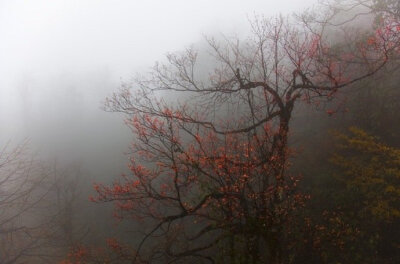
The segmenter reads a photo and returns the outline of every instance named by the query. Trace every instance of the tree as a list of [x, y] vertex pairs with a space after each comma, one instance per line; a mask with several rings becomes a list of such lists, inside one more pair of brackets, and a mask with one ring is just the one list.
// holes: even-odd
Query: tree
[[192, 261], [218, 263], [281, 263], [289, 259], [284, 253], [289, 244], [292, 225], [296, 224], [293, 217], [297, 210], [303, 206], [307, 196], [297, 192], [298, 176], [288, 173], [289, 159], [294, 152], [288, 147], [289, 127], [296, 102], [319, 103], [334, 96], [340, 89], [373, 75], [386, 64], [390, 55], [397, 48], [392, 43], [397, 36], [392, 28], [380, 29], [362, 38], [357, 35], [344, 35], [343, 43], [330, 44], [323, 25], [301, 24], [285, 18], [272, 19], [256, 18], [252, 23], [252, 37], [243, 43], [236, 39], [226, 39], [221, 43], [212, 38], [207, 39], [216, 67], [211, 71], [197, 68], [200, 60], [196, 51], [191, 48], [182, 53], [168, 54], [166, 64], [156, 64], [149, 75], [137, 77], [135, 91], [125, 87], [106, 101], [106, 110], [127, 113], [127, 122], [136, 138], [132, 146], [130, 175], [125, 175], [110, 186], [100, 184], [94, 185], [98, 195], [92, 199], [98, 202], [114, 202], [116, 218], [132, 218], [140, 222], [146, 221], [140, 241], [133, 247], [131, 255], [125, 257], [134, 263], [163, 263]]
[[[71, 220], [72, 214], [73, 200], [77, 190], [76, 180], [71, 179], [72, 170], [61, 171], [57, 166], [51, 169], [41, 162], [30, 157], [27, 143], [22, 143], [13, 148], [6, 144], [0, 153], [0, 264], [27, 263], [53, 263], [63, 255], [73, 244], [78, 242], [79, 238], [73, 237], [73, 228]], [[84, 233], [80, 230], [79, 237], [83, 237]]]
[[11, 149], [8, 145], [3, 148], [0, 154], [0, 236], [0, 263], [5, 264], [20, 263], [25, 259], [30, 257], [34, 258], [39, 247], [44, 245], [47, 237], [46, 228], [48, 223], [38, 221], [38, 214], [34, 210], [40, 210], [40, 204], [46, 195], [46, 191], [42, 192], [41, 186], [45, 181], [45, 177], [38, 163], [26, 156], [27, 143], [23, 143]]
[[85, 222], [86, 220], [82, 216], [82, 212], [78, 209], [82, 187], [81, 182], [82, 176], [80, 168], [77, 164], [70, 164], [63, 166], [59, 166], [55, 161], [52, 167], [46, 167], [49, 175], [49, 184], [48, 189], [49, 193], [47, 199], [47, 209], [52, 217], [52, 234], [48, 238], [49, 244], [51, 244], [58, 256], [52, 259], [52, 262], [63, 257], [68, 252], [73, 248], [78, 247], [89, 233], [90, 229]]
[[[352, 127], [348, 129], [346, 124], [339, 116], [331, 128], [342, 132], [328, 133], [325, 127], [320, 128], [318, 122], [314, 121], [314, 131], [318, 126], [321, 139], [316, 139], [312, 145], [305, 145], [306, 152], [311, 152], [312, 161], [306, 161], [300, 157], [295, 161], [305, 173], [302, 187], [308, 191], [312, 198], [308, 203], [303, 213], [307, 222], [298, 227], [304, 229], [299, 231], [297, 241], [304, 241], [308, 243], [296, 243], [296, 259], [294, 263], [397, 263], [399, 254], [398, 225], [398, 194], [396, 190], [399, 186], [398, 175], [398, 148], [386, 144], [387, 138], [378, 138], [358, 128]], [[314, 169], [311, 173], [308, 164], [314, 165]], [[372, 82], [383, 82], [376, 79]], [[375, 87], [384, 87], [379, 84]]]
[[349, 130], [349, 135], [341, 134], [337, 134], [340, 144], [338, 148], [338, 152], [332, 157], [331, 162], [341, 169], [336, 174], [337, 179], [344, 184], [345, 188], [339, 195], [345, 195], [353, 202], [349, 204], [343, 204], [342, 208], [352, 207], [346, 212], [352, 212], [346, 216], [354, 222], [355, 222], [361, 231], [360, 244], [367, 242], [371, 248], [370, 253], [371, 257], [377, 257], [382, 263], [393, 263], [398, 261], [400, 241], [396, 238], [399, 236], [392, 233], [399, 231], [400, 209], [399, 211], [400, 191], [400, 150], [386, 145], [382, 143], [376, 138], [357, 128], [351, 127]]

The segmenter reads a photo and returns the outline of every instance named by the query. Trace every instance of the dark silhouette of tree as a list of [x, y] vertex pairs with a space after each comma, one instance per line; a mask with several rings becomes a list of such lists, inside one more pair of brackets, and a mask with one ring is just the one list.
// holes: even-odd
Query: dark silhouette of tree
[[397, 28], [382, 26], [366, 36], [344, 34], [341, 41], [334, 42], [325, 35], [326, 24], [301, 23], [283, 18], [270, 19], [257, 18], [251, 23], [253, 35], [246, 41], [226, 38], [221, 43], [211, 38], [207, 39], [215, 67], [210, 70], [198, 69], [199, 55], [193, 48], [181, 53], [168, 54], [166, 64], [157, 63], [149, 75], [138, 77], [133, 90], [126, 86], [106, 101], [106, 110], [128, 114], [127, 122], [135, 136], [132, 148], [130, 175], [125, 175], [110, 186], [99, 184], [94, 186], [98, 195], [92, 199], [98, 202], [115, 202], [115, 217], [133, 219], [139, 222], [144, 222], [139, 242], [130, 250], [121, 251], [121, 257], [134, 263], [185, 263], [192, 261], [218, 263], [283, 263], [287, 257], [284, 253], [289, 246], [291, 230], [296, 223], [293, 216], [304, 204], [307, 196], [297, 191], [299, 177], [288, 172], [293, 150], [288, 147], [291, 121], [296, 102], [303, 101], [315, 105], [334, 97], [340, 89], [373, 75], [386, 64], [391, 54], [397, 51]]

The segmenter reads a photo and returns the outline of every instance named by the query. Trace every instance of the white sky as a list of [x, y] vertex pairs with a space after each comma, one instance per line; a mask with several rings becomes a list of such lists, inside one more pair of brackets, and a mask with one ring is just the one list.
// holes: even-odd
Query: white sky
[[297, 11], [312, 6], [313, 0], [242, 0], [135, 0], [57, 0], [0, 0], [0, 74], [14, 74], [22, 72], [44, 75], [53, 74], [58, 71], [86, 71], [98, 67], [107, 66], [123, 75], [132, 70], [136, 70], [143, 64], [148, 64], [162, 57], [166, 51], [177, 50], [200, 39], [202, 34], [239, 31], [247, 26], [247, 17], [254, 13], [272, 15]]

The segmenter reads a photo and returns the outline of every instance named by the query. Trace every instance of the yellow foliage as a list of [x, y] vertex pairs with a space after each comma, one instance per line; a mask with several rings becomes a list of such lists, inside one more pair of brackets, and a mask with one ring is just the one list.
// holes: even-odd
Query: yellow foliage
[[370, 217], [376, 217], [381, 221], [392, 222], [400, 219], [400, 149], [394, 148], [381, 143], [376, 137], [370, 135], [364, 131], [354, 127], [350, 127], [348, 135], [338, 133], [334, 134], [340, 143], [338, 147], [339, 151], [331, 158], [331, 162], [340, 168], [343, 172], [336, 176], [345, 184], [348, 190], [353, 191], [361, 196], [363, 206], [362, 211]]

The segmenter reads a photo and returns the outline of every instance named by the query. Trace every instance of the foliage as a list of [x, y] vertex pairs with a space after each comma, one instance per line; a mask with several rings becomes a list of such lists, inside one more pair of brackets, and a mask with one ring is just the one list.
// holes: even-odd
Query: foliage
[[349, 129], [351, 133], [350, 137], [339, 133], [338, 138], [343, 142], [340, 146], [341, 154], [337, 154], [330, 160], [345, 172], [339, 176], [341, 180], [345, 182], [347, 188], [351, 191], [360, 194], [363, 201], [359, 212], [370, 219], [376, 219], [388, 223], [398, 221], [400, 217], [399, 203], [400, 199], [400, 150], [395, 148], [390, 147], [378, 142], [376, 138], [359, 129], [353, 127]]
[[353, 127], [349, 129], [351, 135], [338, 134], [341, 143], [339, 147], [339, 152], [333, 156], [331, 161], [341, 169], [342, 173], [337, 174], [337, 179], [344, 183], [346, 190], [345, 192], [347, 197], [352, 198], [351, 204], [344, 204], [343, 207], [347, 209], [349, 219], [353, 218], [353, 223], [357, 224], [361, 232], [360, 240], [366, 241], [372, 249], [371, 253], [382, 261], [390, 261], [387, 263], [392, 263], [398, 260], [400, 242], [394, 234], [399, 229], [400, 211], [400, 149], [388, 146], [382, 143], [376, 138], [359, 129]]
[[[318, 164], [317, 168], [313, 171], [314, 175], [308, 175], [307, 189], [312, 195], [304, 213], [307, 222], [299, 226], [304, 229], [299, 231], [299, 239], [308, 241], [309, 245], [297, 245], [296, 262], [308, 261], [314, 263], [397, 263], [399, 254], [399, 242], [398, 238], [399, 222], [398, 210], [399, 206], [399, 149], [382, 143], [377, 137], [372, 136], [359, 128], [352, 127], [345, 133], [336, 132], [330, 137], [332, 145], [320, 151], [327, 152], [331, 156], [329, 165], [323, 162], [325, 158], [319, 159], [319, 151], [314, 154], [315, 158], [312, 162]], [[338, 125], [345, 126], [345, 122]]]

